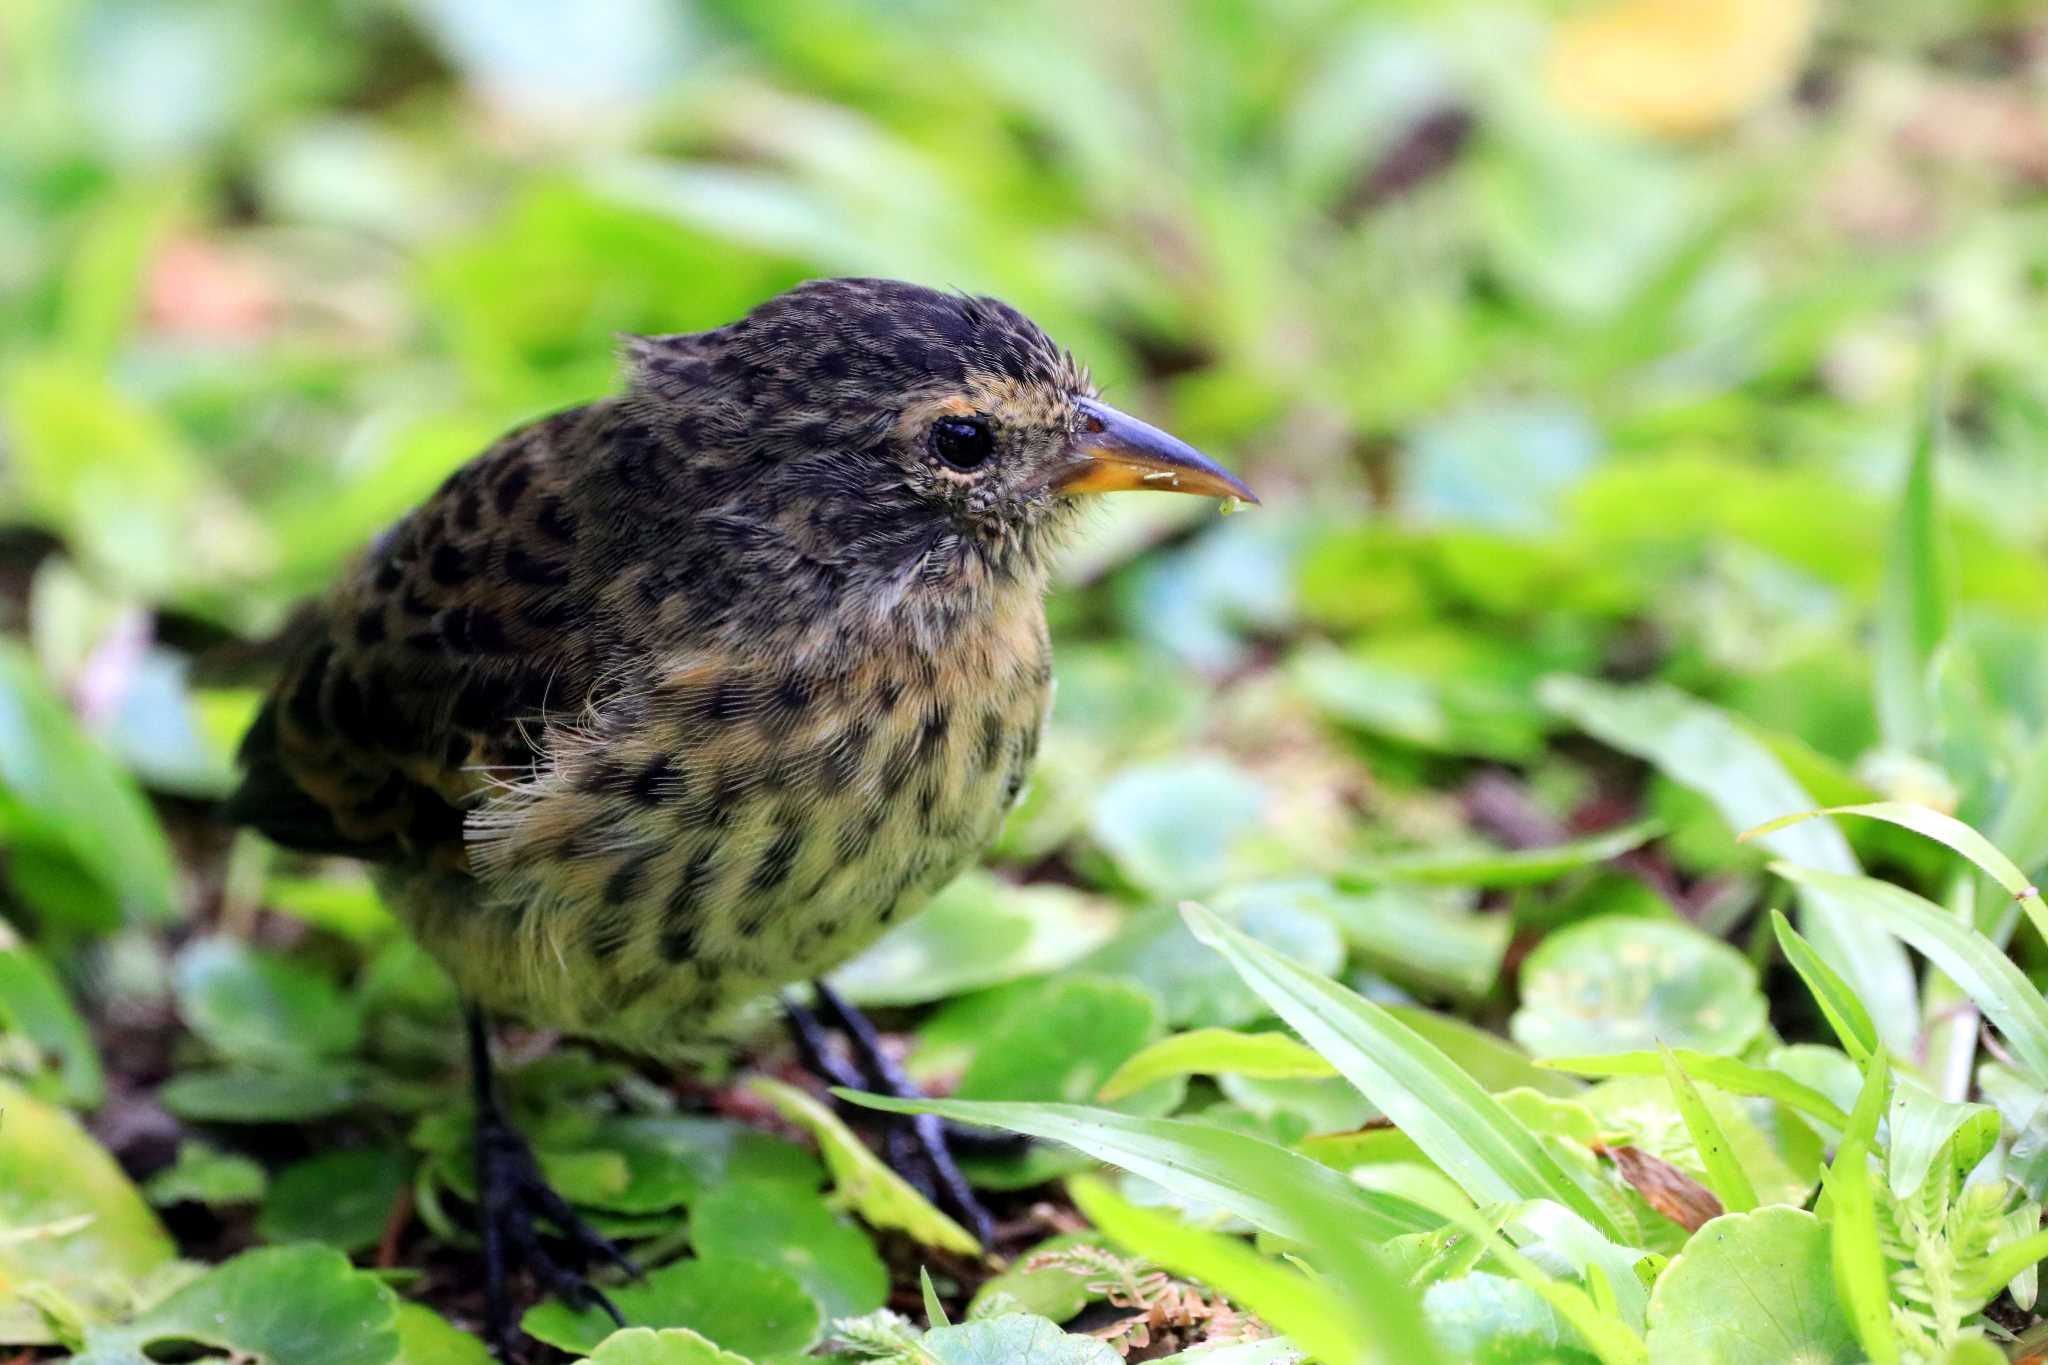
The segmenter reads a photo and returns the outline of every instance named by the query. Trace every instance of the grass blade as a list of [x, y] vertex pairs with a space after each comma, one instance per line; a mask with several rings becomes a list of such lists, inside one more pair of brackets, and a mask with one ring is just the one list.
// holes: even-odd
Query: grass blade
[[1787, 961], [1801, 978], [1846, 1052], [1861, 1065], [1879, 1045], [1876, 1029], [1859, 997], [1775, 908], [1771, 913], [1774, 932]]
[[1098, 1179], [1076, 1178], [1068, 1187], [1079, 1209], [1110, 1241], [1171, 1271], [1221, 1291], [1321, 1359], [1342, 1362], [1372, 1359], [1395, 1365], [1415, 1360], [1420, 1365], [1440, 1365], [1444, 1357], [1425, 1326], [1418, 1297], [1360, 1243], [1338, 1235], [1327, 1240], [1350, 1251], [1337, 1265], [1329, 1263], [1327, 1245], [1321, 1258], [1329, 1282], [1320, 1284], [1282, 1262], [1259, 1254], [1237, 1238], [1188, 1226], [1167, 1213], [1131, 1204]]
[[1338, 1073], [1325, 1059], [1298, 1041], [1281, 1033], [1248, 1034], [1222, 1028], [1203, 1028], [1161, 1039], [1128, 1058], [1102, 1085], [1097, 1098], [1105, 1104], [1119, 1100], [1165, 1078], [1196, 1074], [1230, 1074], [1265, 1079], [1314, 1079], [1334, 1077]]
[[1835, 1283], [1863, 1349], [1873, 1365], [1895, 1365], [1899, 1358], [1897, 1339], [1891, 1321], [1887, 1269], [1879, 1237], [1875, 1198], [1869, 1168], [1870, 1146], [1860, 1138], [1843, 1142], [1832, 1165], [1824, 1172], [1824, 1184], [1830, 1204], [1831, 1259]]
[[1725, 1134], [1674, 1054], [1667, 1048], [1661, 1048], [1665, 1074], [1677, 1106], [1704, 1165], [1708, 1186], [1728, 1212], [1747, 1212], [1757, 1207], [1758, 1201], [1754, 1188], [1735, 1156]]
[[1771, 865], [1779, 876], [1822, 892], [1846, 909], [1870, 919], [1929, 958], [1952, 979], [2004, 1035], [2013, 1052], [2036, 1083], [2048, 1083], [2048, 1003], [2006, 955], [1988, 939], [1927, 900], [1892, 884], [1865, 877], [1843, 876], [1780, 862]]
[[[1847, 1115], [1824, 1094], [1782, 1073], [1724, 1056], [1680, 1048], [1672, 1053], [1690, 1075], [1731, 1093], [1772, 1098], [1838, 1131], [1846, 1125]], [[1638, 1051], [1608, 1055], [1549, 1059], [1539, 1065], [1586, 1076], [1665, 1075], [1663, 1059], [1658, 1052]]]
[[992, 1127], [1070, 1146], [1190, 1197], [1217, 1204], [1265, 1231], [1314, 1246], [1326, 1210], [1340, 1210], [1353, 1236], [1375, 1242], [1441, 1227], [1443, 1219], [1408, 1200], [1363, 1189], [1338, 1172], [1262, 1139], [1191, 1121], [1143, 1118], [1064, 1104], [945, 1100], [906, 1101], [848, 1091], [841, 1097], [870, 1108], [899, 1113], [931, 1113], [960, 1122]]
[[1437, 1049], [1382, 1008], [1233, 929], [1207, 910], [1191, 903], [1182, 908], [1194, 935], [1223, 954], [1239, 974], [1307, 1043], [1328, 1060], [1479, 1204], [1548, 1198], [1572, 1210], [1611, 1238], [1617, 1234], [1603, 1210], [1572, 1181], [1532, 1133]]
[[1905, 754], [1925, 750], [1933, 727], [1931, 681], [1933, 659], [1948, 633], [1947, 586], [1940, 541], [1936, 464], [1940, 427], [1939, 387], [1929, 396], [1915, 434], [1897, 516], [1889, 543], [1877, 619], [1874, 686], [1881, 736], [1886, 747]]

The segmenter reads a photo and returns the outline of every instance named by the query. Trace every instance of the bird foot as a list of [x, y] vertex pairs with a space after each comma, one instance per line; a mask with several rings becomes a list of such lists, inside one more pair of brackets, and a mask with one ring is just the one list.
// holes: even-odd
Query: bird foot
[[[493, 1111], [478, 1116], [474, 1150], [478, 1191], [478, 1213], [485, 1256], [488, 1341], [500, 1361], [513, 1361], [518, 1335], [508, 1280], [509, 1267], [525, 1265], [541, 1289], [575, 1308], [599, 1307], [620, 1327], [627, 1325], [617, 1306], [587, 1278], [593, 1265], [609, 1262], [637, 1278], [641, 1271], [608, 1239], [589, 1226], [547, 1182], [526, 1140], [500, 1115]], [[543, 1243], [542, 1223], [552, 1225], [552, 1237]]]
[[[994, 1220], [956, 1164], [955, 1151], [1013, 1152], [1020, 1145], [1007, 1137], [949, 1125], [933, 1115], [884, 1115], [861, 1109], [848, 1116], [883, 1124], [883, 1155], [888, 1165], [930, 1201], [960, 1221], [985, 1248], [994, 1245]], [[822, 980], [812, 986], [820, 1010], [849, 1041], [851, 1064], [830, 1047], [826, 1024], [810, 1008], [792, 1001], [785, 1002], [791, 1029], [805, 1067], [837, 1087], [861, 1090], [907, 1100], [927, 1098], [882, 1047], [873, 1023]]]

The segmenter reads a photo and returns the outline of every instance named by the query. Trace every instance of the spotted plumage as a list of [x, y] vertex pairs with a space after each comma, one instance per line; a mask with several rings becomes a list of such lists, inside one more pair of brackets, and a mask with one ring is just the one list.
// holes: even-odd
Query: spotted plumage
[[1050, 556], [1074, 518], [1074, 493], [1149, 486], [1241, 495], [1243, 487], [1173, 439], [1099, 404], [1082, 369], [1014, 308], [890, 281], [844, 280], [807, 284], [707, 333], [628, 339], [624, 393], [519, 429], [454, 473], [433, 497], [382, 536], [296, 628], [290, 669], [244, 744], [247, 775], [230, 811], [286, 845], [368, 859], [396, 910], [474, 1001], [540, 1022], [657, 1053], [682, 1046], [754, 995], [828, 969], [917, 907], [984, 847], [1024, 783], [1049, 701], [1051, 670], [1042, 604]]

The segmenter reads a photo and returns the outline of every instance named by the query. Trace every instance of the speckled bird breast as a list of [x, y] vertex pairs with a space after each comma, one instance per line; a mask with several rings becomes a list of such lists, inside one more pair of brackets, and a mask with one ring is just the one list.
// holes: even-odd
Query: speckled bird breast
[[499, 790], [468, 816], [472, 878], [414, 869], [385, 879], [399, 912], [472, 997], [535, 1022], [657, 1054], [688, 1042], [764, 991], [826, 972], [918, 908], [989, 843], [1026, 780], [1050, 700], [1050, 659], [1040, 598], [1035, 591], [964, 626], [936, 649], [798, 650], [740, 661], [681, 652], [654, 661], [591, 713], [548, 724], [537, 776]]

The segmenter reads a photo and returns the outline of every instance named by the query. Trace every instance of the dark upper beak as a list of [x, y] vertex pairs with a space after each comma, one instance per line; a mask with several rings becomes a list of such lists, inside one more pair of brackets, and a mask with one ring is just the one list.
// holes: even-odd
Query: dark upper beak
[[1167, 433], [1094, 399], [1080, 399], [1081, 422], [1073, 437], [1073, 460], [1053, 480], [1053, 488], [1067, 494], [1138, 490], [1172, 491], [1219, 497], [1234, 497], [1255, 505], [1259, 500], [1244, 483], [1191, 446]]

